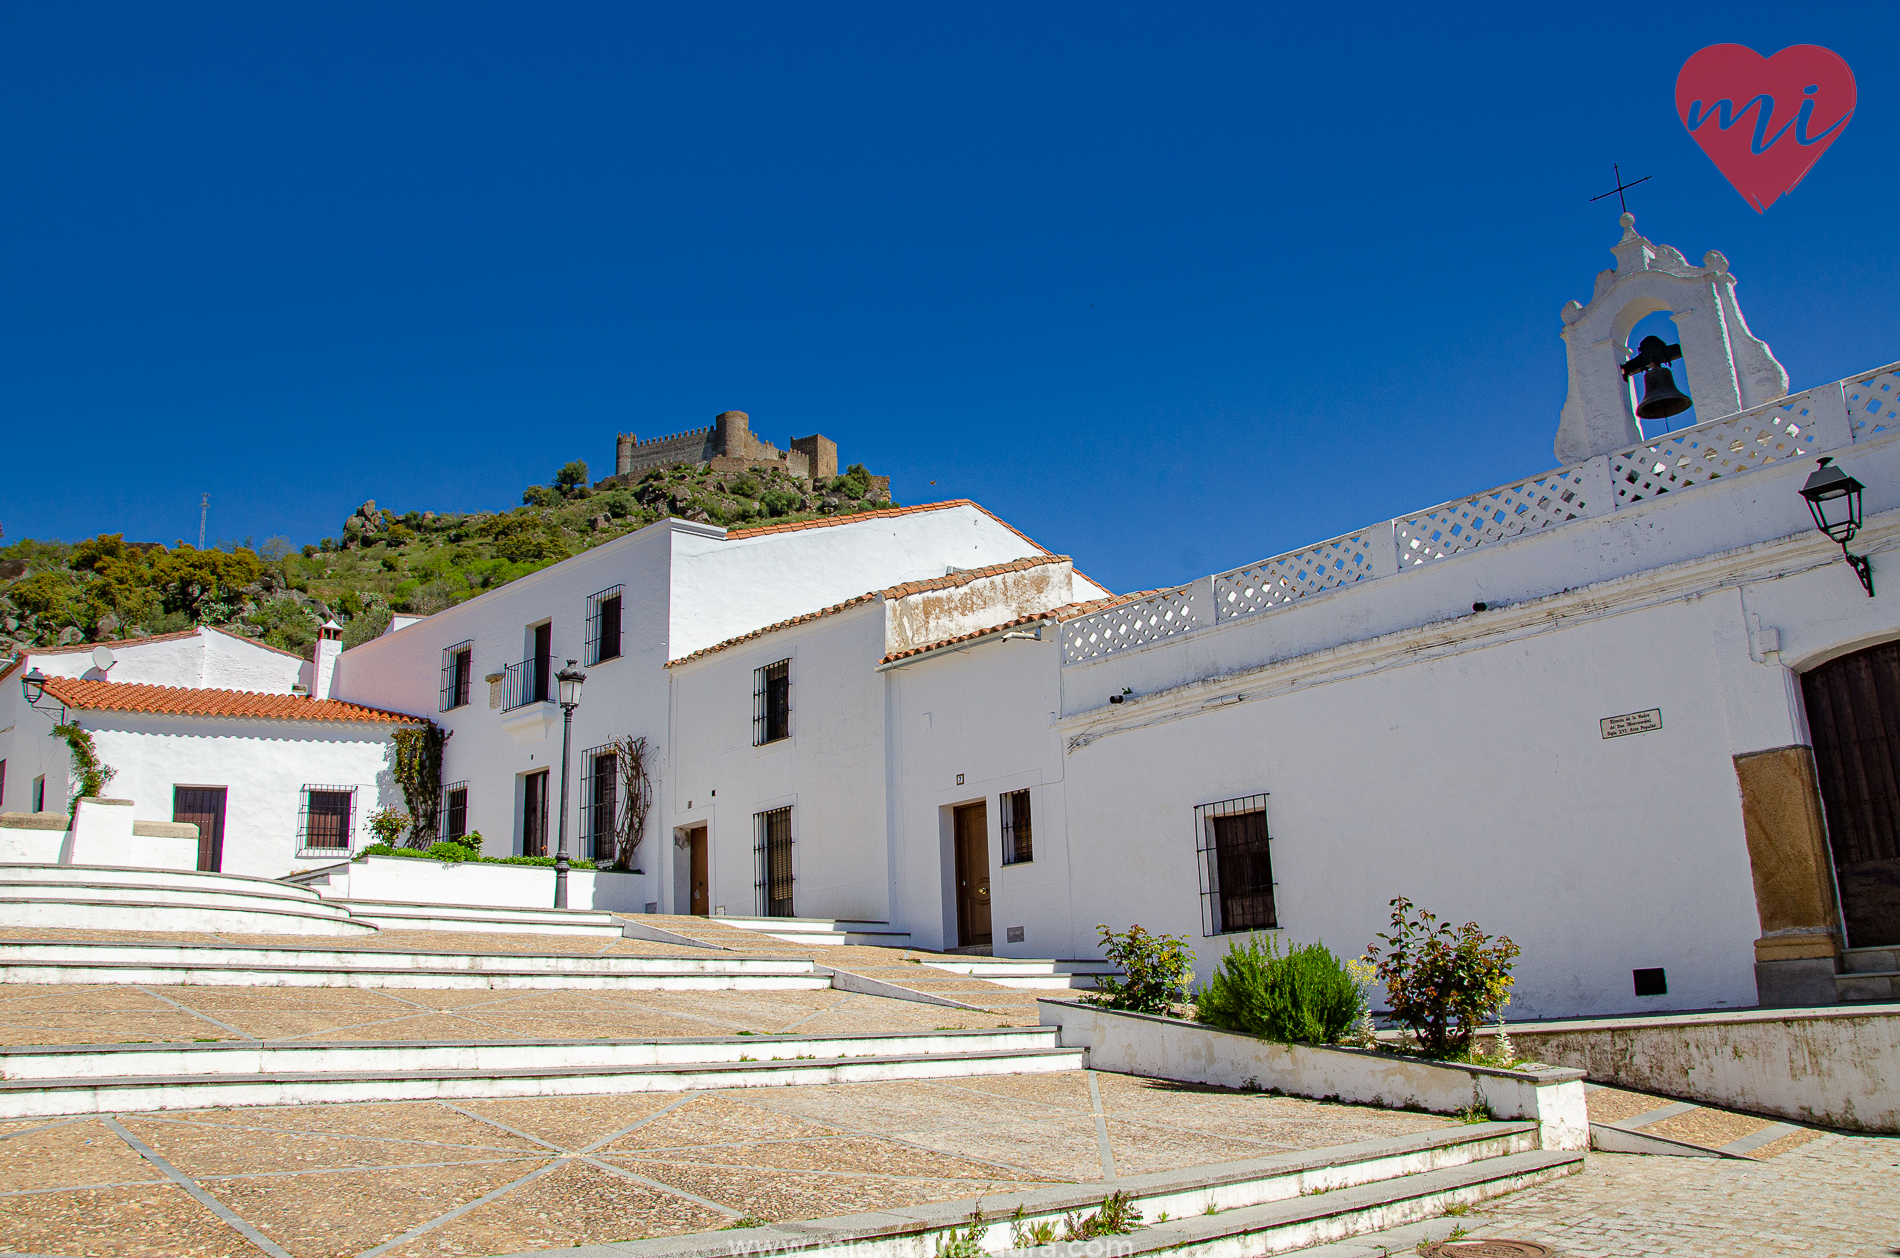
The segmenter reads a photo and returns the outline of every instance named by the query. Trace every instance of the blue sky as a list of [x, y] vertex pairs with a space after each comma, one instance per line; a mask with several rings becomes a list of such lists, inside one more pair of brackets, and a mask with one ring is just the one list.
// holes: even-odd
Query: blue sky
[[[899, 501], [975, 497], [1117, 590], [1178, 583], [1548, 467], [1565, 376], [1557, 310], [1611, 263], [1615, 202], [1588, 203], [1622, 162], [1640, 229], [1696, 258], [1713, 246], [1731, 258], [1745, 312], [1802, 388], [1900, 358], [1900, 132], [1887, 53], [1900, 41], [1900, 8], [1887, 4], [1596, 7], [693, 4], [571, 3], [10, 4], [0, 8], [0, 421], [8, 455], [0, 502], [5, 537], [195, 538], [200, 492], [212, 494], [210, 537], [319, 539], [366, 497], [398, 510], [502, 508], [571, 457], [608, 472], [616, 431], [661, 436], [741, 408], [770, 440], [821, 431], [892, 481]], [[1673, 78], [1691, 51], [1713, 42], [1829, 45], [1857, 71], [1860, 107], [1848, 130], [1793, 193], [1757, 216], [1675, 121]]]

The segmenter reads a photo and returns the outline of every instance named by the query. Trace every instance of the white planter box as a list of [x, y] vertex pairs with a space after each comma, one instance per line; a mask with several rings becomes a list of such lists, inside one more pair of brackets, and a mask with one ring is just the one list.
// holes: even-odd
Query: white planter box
[[1497, 1118], [1539, 1122], [1543, 1149], [1582, 1150], [1590, 1144], [1583, 1071], [1567, 1068], [1520, 1071], [1423, 1060], [1350, 1048], [1290, 1045], [1170, 1018], [1111, 1011], [1072, 1001], [1040, 1000], [1041, 1024], [1060, 1027], [1063, 1047], [1087, 1047], [1090, 1068], [1235, 1088], [1275, 1089], [1294, 1095], [1451, 1113], [1480, 1102]]
[[[372, 855], [351, 861], [331, 874], [329, 885], [316, 888], [325, 898], [392, 901], [480, 907], [549, 908], [553, 905], [555, 870], [550, 866], [538, 866], [445, 862], [430, 859]], [[644, 875], [622, 872], [572, 869], [568, 878], [568, 908], [623, 912], [642, 912]]]

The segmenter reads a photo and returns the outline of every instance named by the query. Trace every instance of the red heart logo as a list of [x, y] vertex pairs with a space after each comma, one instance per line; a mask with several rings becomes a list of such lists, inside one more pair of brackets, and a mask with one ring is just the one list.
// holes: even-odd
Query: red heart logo
[[1815, 45], [1793, 45], [1767, 58], [1740, 44], [1718, 44], [1698, 50], [1682, 67], [1676, 83], [1676, 105], [1683, 124], [1736, 189], [1759, 213], [1795, 187], [1846, 127], [1856, 104], [1856, 82], [1846, 62], [1831, 50]]

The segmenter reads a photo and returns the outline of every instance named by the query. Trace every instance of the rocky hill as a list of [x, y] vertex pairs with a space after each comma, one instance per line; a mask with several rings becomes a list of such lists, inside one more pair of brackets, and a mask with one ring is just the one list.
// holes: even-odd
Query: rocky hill
[[344, 521], [338, 536], [297, 548], [280, 536], [258, 545], [250, 538], [201, 551], [187, 544], [132, 543], [113, 533], [76, 543], [27, 539], [0, 548], [0, 660], [25, 647], [120, 640], [205, 624], [226, 628], [288, 650], [306, 651], [324, 620], [333, 617], [344, 625], [346, 647], [379, 635], [394, 613], [429, 614], [668, 516], [736, 527], [842, 515], [886, 506], [862, 464], [819, 486], [772, 468], [720, 474], [701, 464], [653, 470], [629, 487], [590, 488], [586, 464], [576, 461], [561, 467], [551, 484], [530, 486], [512, 510], [461, 514], [420, 510], [392, 511], [367, 501]]

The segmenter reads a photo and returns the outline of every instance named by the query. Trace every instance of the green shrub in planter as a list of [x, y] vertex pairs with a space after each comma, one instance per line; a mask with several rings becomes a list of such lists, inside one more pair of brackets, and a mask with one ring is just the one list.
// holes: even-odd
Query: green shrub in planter
[[1185, 1000], [1187, 987], [1193, 977], [1193, 953], [1185, 937], [1153, 934], [1138, 925], [1119, 935], [1102, 923], [1097, 926], [1106, 959], [1121, 969], [1124, 977], [1098, 976], [1096, 992], [1083, 996], [1082, 1001], [1105, 1008], [1166, 1016], [1171, 1014], [1173, 1006]]
[[1292, 947], [1282, 956], [1273, 937], [1249, 936], [1244, 942], [1236, 941], [1197, 997], [1197, 1020], [1220, 1028], [1258, 1035], [1286, 1043], [1328, 1044], [1340, 1040], [1357, 1020], [1365, 1003], [1362, 989], [1344, 962], [1321, 943]]

